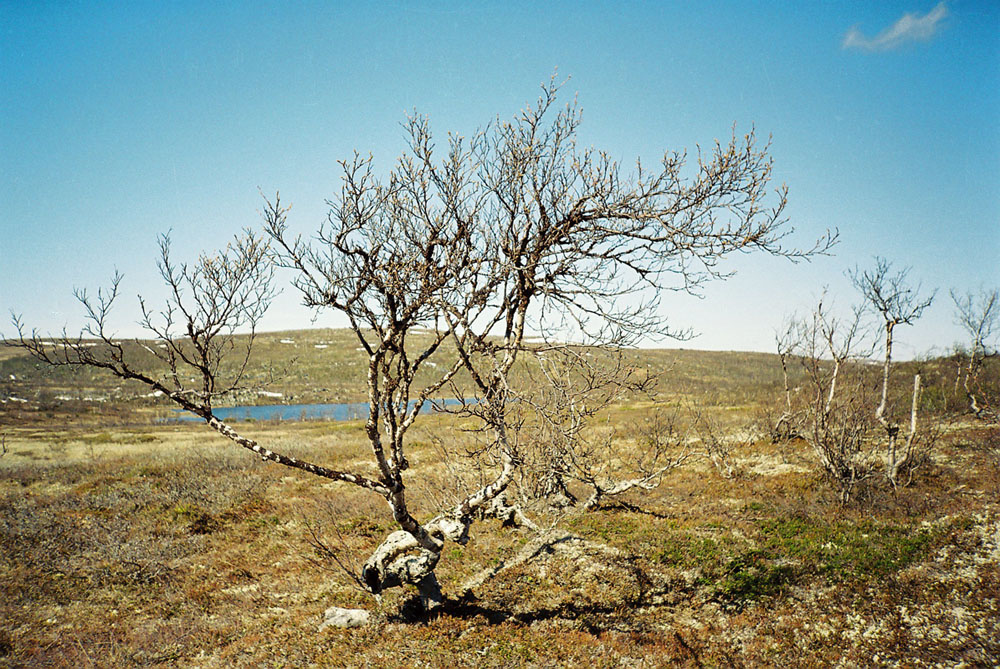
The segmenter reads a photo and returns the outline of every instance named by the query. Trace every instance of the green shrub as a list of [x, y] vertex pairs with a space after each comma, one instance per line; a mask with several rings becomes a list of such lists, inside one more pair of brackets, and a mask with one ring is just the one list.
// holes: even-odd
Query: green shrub
[[782, 594], [793, 581], [795, 576], [794, 569], [790, 563], [772, 561], [764, 550], [752, 550], [743, 553], [732, 559], [726, 564], [723, 577], [717, 581], [713, 588], [713, 597], [728, 608], [740, 610], [750, 604], [766, 598]]
[[856, 524], [846, 522], [828, 523], [822, 520], [801, 517], [761, 520], [758, 524], [764, 536], [764, 548], [772, 557], [794, 560], [833, 581], [852, 579], [877, 579], [890, 575], [927, 556], [944, 533], [944, 529], [933, 530], [869, 521]]

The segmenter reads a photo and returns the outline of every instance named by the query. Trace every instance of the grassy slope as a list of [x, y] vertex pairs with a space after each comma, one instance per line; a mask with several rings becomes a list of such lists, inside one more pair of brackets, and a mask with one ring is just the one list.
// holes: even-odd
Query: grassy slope
[[[65, 422], [66, 414], [75, 414], [78, 420], [94, 415], [96, 421], [127, 423], [147, 422], [173, 408], [168, 401], [147, 396], [148, 388], [136, 383], [125, 383], [99, 370], [46, 367], [14, 348], [0, 346], [0, 401], [0, 422], [51, 421]], [[246, 381], [281, 396], [251, 395], [240, 403], [275, 403], [360, 402], [368, 399], [365, 384], [366, 358], [350, 330], [307, 330], [258, 334]], [[763, 390], [774, 393], [781, 385], [780, 367], [776, 356], [762, 353], [712, 352], [689, 350], [643, 349], [628, 352], [628, 364], [645, 369], [658, 378], [657, 393], [662, 400], [697, 396], [701, 404], [734, 406], [749, 404]], [[136, 359], [149, 361], [151, 357], [132, 344], [128, 350]], [[441, 366], [447, 361], [447, 349], [431, 360]], [[431, 377], [426, 373], [418, 378], [418, 383]], [[10, 401], [11, 396], [28, 402]], [[237, 347], [244, 345], [238, 337]]]

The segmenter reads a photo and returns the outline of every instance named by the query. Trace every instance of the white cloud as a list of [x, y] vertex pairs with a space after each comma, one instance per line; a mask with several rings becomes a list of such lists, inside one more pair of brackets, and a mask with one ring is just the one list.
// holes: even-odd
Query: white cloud
[[891, 50], [909, 42], [926, 41], [932, 38], [940, 29], [944, 20], [949, 14], [945, 1], [940, 3], [924, 15], [917, 13], [906, 13], [893, 24], [872, 38], [867, 37], [855, 26], [848, 30], [842, 42], [842, 49], [858, 49], [866, 51], [880, 51]]

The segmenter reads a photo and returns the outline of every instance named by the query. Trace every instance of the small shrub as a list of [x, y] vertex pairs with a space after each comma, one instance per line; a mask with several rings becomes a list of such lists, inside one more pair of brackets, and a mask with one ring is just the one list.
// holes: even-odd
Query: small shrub
[[753, 603], [782, 594], [793, 581], [795, 577], [795, 571], [790, 563], [770, 560], [766, 551], [752, 550], [743, 553], [732, 559], [726, 564], [723, 577], [717, 581], [713, 589], [713, 597], [727, 608], [740, 610]]
[[655, 555], [655, 560], [661, 564], [671, 567], [685, 569], [697, 567], [703, 569], [710, 568], [721, 563], [725, 553], [723, 544], [714, 538], [708, 537], [695, 537], [685, 534], [678, 536], [670, 536], [666, 546]]
[[774, 558], [792, 560], [834, 582], [850, 579], [874, 580], [891, 575], [929, 555], [938, 541], [945, 534], [945, 529], [914, 528], [868, 521], [856, 524], [849, 522], [827, 523], [818, 519], [793, 517], [763, 520], [758, 523], [764, 535], [764, 550]]
[[182, 520], [187, 523], [187, 528], [190, 533], [200, 535], [209, 534], [220, 528], [220, 522], [210, 514], [196, 506], [181, 505], [175, 506], [173, 510], [175, 517]]

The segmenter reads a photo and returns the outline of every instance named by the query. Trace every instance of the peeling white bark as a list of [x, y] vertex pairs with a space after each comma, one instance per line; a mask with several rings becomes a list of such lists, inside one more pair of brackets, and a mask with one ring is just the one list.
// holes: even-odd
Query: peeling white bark
[[912, 399], [909, 430], [904, 445], [902, 455], [898, 454], [896, 445], [897, 435], [891, 434], [886, 470], [888, 479], [894, 486], [898, 484], [900, 472], [911, 462], [914, 455], [915, 440], [917, 433], [917, 429], [919, 402], [921, 391], [921, 376], [917, 373], [914, 377], [914, 385]]
[[410, 532], [402, 530], [391, 533], [375, 551], [362, 568], [362, 579], [373, 593], [378, 594], [386, 589], [411, 584], [418, 588], [427, 611], [443, 602], [443, 598], [434, 573], [446, 540], [463, 545], [468, 542], [468, 529], [472, 521], [467, 517], [440, 516], [421, 527], [422, 531], [434, 541], [432, 547], [423, 546]]

